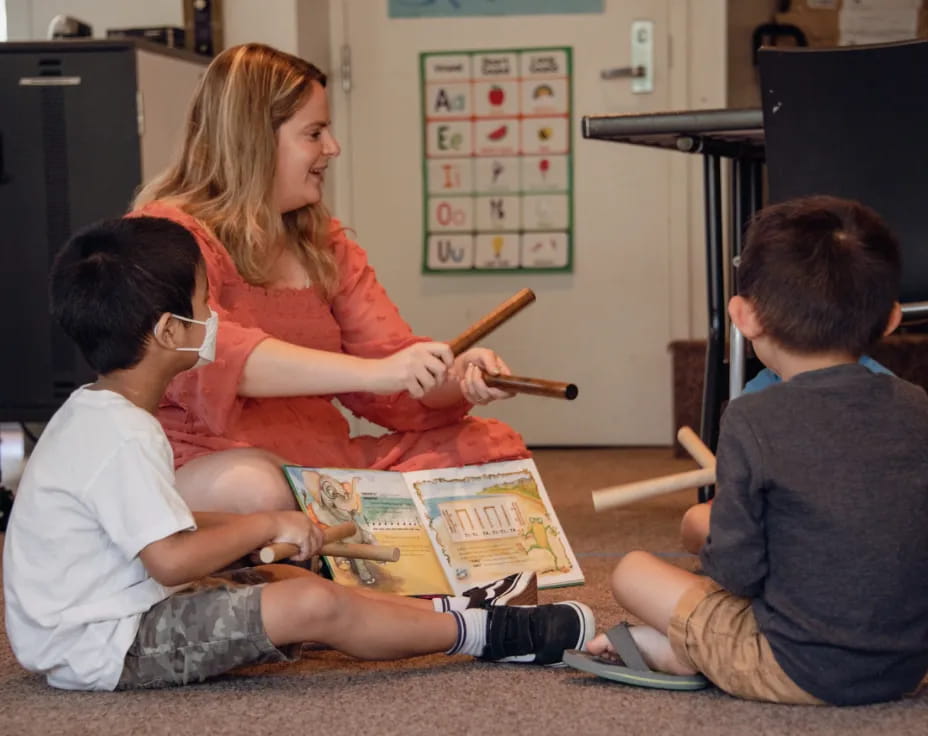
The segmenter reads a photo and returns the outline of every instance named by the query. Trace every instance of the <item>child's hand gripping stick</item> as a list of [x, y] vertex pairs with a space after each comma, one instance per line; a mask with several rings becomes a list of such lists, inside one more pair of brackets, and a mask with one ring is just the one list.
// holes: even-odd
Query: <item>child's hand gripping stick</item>
[[[352, 521], [339, 524], [323, 529], [324, 543], [318, 554], [333, 556], [395, 562], [399, 559], [400, 553], [399, 548], [379, 545], [343, 543], [339, 541], [357, 533], [357, 527]], [[258, 558], [262, 564], [269, 564], [293, 556], [299, 552], [299, 546], [288, 543], [275, 543], [263, 547], [258, 553]]]

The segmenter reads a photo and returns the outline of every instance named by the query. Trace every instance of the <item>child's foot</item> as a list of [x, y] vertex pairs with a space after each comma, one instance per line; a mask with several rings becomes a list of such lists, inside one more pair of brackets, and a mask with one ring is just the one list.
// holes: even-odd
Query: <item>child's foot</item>
[[468, 599], [467, 608], [487, 608], [506, 605], [515, 606], [536, 605], [538, 600], [537, 576], [534, 571], [513, 574], [487, 584], [470, 588], [461, 594]]
[[521, 662], [548, 665], [561, 664], [564, 651], [568, 649], [582, 649], [595, 631], [595, 621], [592, 611], [582, 603], [570, 601], [561, 603], [527, 607], [501, 606], [492, 607], [488, 612], [486, 643], [481, 658], [503, 662]]
[[600, 633], [594, 637], [587, 643], [585, 651], [603, 661], [615, 664], [625, 664], [614, 650], [605, 633]]
[[[657, 630], [647, 626], [630, 626], [629, 631], [647, 666], [656, 671], [676, 675], [692, 675], [697, 672], [680, 662], [673, 651], [668, 639]], [[605, 633], [601, 633], [590, 640], [586, 646], [586, 651], [604, 661], [619, 664], [625, 664], [614, 650]]]

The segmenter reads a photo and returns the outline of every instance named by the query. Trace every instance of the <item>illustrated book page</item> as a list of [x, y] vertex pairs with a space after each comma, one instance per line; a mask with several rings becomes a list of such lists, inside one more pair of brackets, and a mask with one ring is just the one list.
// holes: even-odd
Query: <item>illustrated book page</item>
[[478, 584], [502, 577], [515, 571], [532, 569], [536, 571], [540, 588], [584, 583], [583, 574], [552, 506], [533, 460], [524, 459], [486, 464], [406, 473], [405, 478], [450, 584], [456, 593]]
[[358, 527], [359, 533], [341, 541], [355, 543], [369, 543], [400, 548], [399, 561], [386, 563], [342, 558], [325, 557], [333, 579], [340, 584], [405, 595], [450, 594], [452, 590], [437, 559], [402, 474], [397, 472], [328, 468], [312, 468], [285, 466], [285, 472], [299, 504], [316, 522], [328, 527], [352, 520]]
[[326, 562], [336, 583], [403, 595], [458, 594], [471, 587], [524, 570], [536, 570], [540, 588], [584, 583], [583, 575], [532, 459], [519, 460], [405, 473], [351, 469], [285, 466], [284, 471], [301, 508], [318, 523], [330, 527], [350, 520], [358, 526], [358, 534], [341, 541], [398, 547], [401, 555], [397, 563], [326, 557]]

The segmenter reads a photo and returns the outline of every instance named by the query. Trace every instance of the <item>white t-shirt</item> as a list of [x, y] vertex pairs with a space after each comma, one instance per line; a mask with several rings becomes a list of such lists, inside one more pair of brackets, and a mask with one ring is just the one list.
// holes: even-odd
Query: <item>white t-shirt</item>
[[7, 634], [16, 657], [25, 668], [46, 675], [49, 684], [58, 688], [113, 690], [118, 683], [126, 653], [135, 638], [141, 614], [178, 589], [164, 587], [149, 576], [137, 553], [147, 545], [179, 531], [196, 528], [192, 514], [174, 487], [173, 454], [158, 420], [117, 393], [83, 387], [75, 391], [47, 425], [27, 464], [15, 498], [5, 540], [3, 570]]

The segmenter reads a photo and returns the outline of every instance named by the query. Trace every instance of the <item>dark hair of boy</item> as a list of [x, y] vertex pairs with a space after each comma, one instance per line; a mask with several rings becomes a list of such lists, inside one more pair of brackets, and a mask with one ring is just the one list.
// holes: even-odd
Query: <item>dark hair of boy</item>
[[148, 217], [131, 217], [101, 221], [88, 227], [69, 240], [56, 257], [51, 270], [50, 295], [52, 314], [67, 335], [75, 341], [90, 366], [100, 374], [131, 368], [140, 362], [157, 320], [166, 312], [192, 318], [192, 298], [202, 257], [193, 236], [183, 227], [167, 219]]
[[738, 292], [752, 302], [762, 328], [785, 349], [805, 353], [844, 351], [856, 357], [867, 352], [883, 335], [900, 290], [901, 258], [898, 241], [874, 210], [860, 203], [831, 196], [820, 195], [791, 200], [764, 208], [754, 217], [747, 231], [737, 271]]

